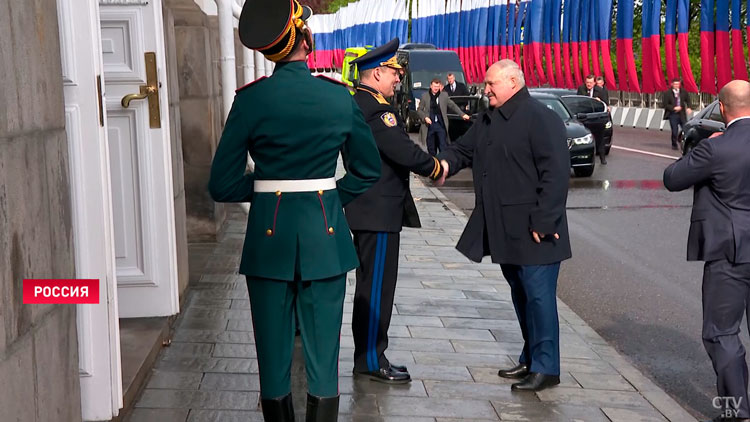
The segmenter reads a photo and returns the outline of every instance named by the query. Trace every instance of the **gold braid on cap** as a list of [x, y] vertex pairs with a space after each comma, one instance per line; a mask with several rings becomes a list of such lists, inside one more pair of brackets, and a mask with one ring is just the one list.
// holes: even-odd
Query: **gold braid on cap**
[[301, 19], [303, 13], [303, 9], [296, 0], [294, 2], [296, 7], [296, 11], [293, 15], [284, 32], [291, 31], [289, 39], [286, 46], [278, 53], [266, 56], [268, 60], [276, 62], [286, 57], [291, 51], [294, 46], [296, 39], [296, 30], [292, 28], [292, 22], [296, 28], [302, 30], [305, 26], [305, 21]]

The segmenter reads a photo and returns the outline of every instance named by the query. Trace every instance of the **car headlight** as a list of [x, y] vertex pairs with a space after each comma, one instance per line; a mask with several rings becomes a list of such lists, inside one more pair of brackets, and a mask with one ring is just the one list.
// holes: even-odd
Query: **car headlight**
[[613, 122], [609, 121], [605, 124], [605, 129], [610, 129], [612, 127], [612, 123]]
[[420, 103], [421, 99], [415, 99], [415, 108], [419, 108]]
[[591, 134], [584, 135], [586, 136], [575, 138], [569, 138], [568, 144], [579, 145], [591, 144], [593, 142], [593, 138]]

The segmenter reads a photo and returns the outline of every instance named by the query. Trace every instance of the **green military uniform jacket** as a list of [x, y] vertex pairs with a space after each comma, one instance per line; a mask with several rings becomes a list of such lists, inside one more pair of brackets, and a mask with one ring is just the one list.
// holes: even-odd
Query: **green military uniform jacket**
[[[272, 76], [255, 82], [238, 90], [212, 164], [209, 186], [211, 197], [218, 202], [251, 202], [246, 235], [239, 272], [254, 277], [283, 280], [318, 280], [347, 272], [359, 265], [348, 225], [343, 213], [343, 207], [374, 184], [380, 176], [380, 157], [370, 129], [346, 87], [331, 80], [313, 77], [304, 62], [278, 63]], [[337, 182], [335, 190], [291, 193], [277, 192], [253, 192], [254, 180], [287, 180], [331, 178], [335, 176], [338, 155], [341, 150], [347, 174]], [[256, 163], [254, 172], [246, 174], [247, 152]]]

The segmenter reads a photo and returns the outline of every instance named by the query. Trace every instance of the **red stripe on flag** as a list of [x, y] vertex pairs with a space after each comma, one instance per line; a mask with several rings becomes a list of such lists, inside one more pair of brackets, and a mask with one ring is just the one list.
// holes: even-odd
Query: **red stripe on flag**
[[591, 53], [592, 69], [592, 73], [597, 76], [602, 76], [599, 59], [598, 46], [598, 42], [593, 40], [589, 42]]
[[660, 34], [652, 35], [650, 46], [652, 54], [652, 68], [653, 86], [655, 91], [663, 91], [667, 89], [667, 86], [665, 81], [660, 52]]
[[552, 47], [549, 43], [545, 43], [544, 46], [545, 62], [546, 76], [548, 83], [552, 86], [557, 86], [554, 78], [553, 71], [552, 51]]
[[698, 88], [693, 75], [689, 58], [688, 49], [688, 33], [680, 33], [677, 37], [680, 59], [680, 67], [682, 78], [682, 84], [688, 92], [698, 92]]
[[643, 91], [645, 93], [654, 93], [655, 91], [653, 83], [652, 59], [653, 59], [651, 47], [651, 37], [646, 37], [642, 39], [642, 69]]
[[573, 42], [569, 44], [571, 44], [573, 53], [572, 55], [573, 59], [573, 63], [572, 70], [576, 87], [582, 85], [582, 79], [580, 74], [579, 51], [579, 42]]
[[554, 85], [557, 87], [562, 88], [566, 85], [564, 81], [561, 65], [561, 48], [560, 43], [554, 43], [553, 49], [554, 53], [555, 79], [556, 84]]
[[701, 92], [713, 94], [717, 93], [716, 87], [714, 61], [714, 32], [702, 31], [701, 34]]
[[720, 90], [724, 85], [732, 80], [732, 76], [730, 58], [730, 50], [729, 33], [725, 31], [716, 31], [715, 35], [716, 55], [716, 73], [718, 86], [716, 87]]
[[602, 56], [603, 66], [605, 81], [607, 88], [612, 90], [616, 88], [615, 80], [611, 57], [610, 52], [610, 40], [600, 40], [600, 48]]
[[676, 50], [676, 36], [673, 34], [666, 34], [664, 42], [665, 52], [667, 79], [671, 82], [673, 79], [678, 78], [678, 72]]
[[538, 43], [531, 43], [535, 67], [538, 74], [539, 85], [543, 85], [547, 83], [547, 80], [544, 72], [544, 68], [542, 62], [542, 44]]
[[741, 30], [732, 30], [732, 40], [733, 59], [734, 79], [748, 80], [748, 78], [743, 48], [743, 35]]
[[562, 53], [563, 67], [565, 86], [567, 88], [573, 89], [575, 86], [572, 78], [570, 64], [570, 44], [566, 42], [562, 44]]
[[591, 74], [588, 53], [588, 41], [580, 41], [581, 60], [583, 75], [585, 77]]

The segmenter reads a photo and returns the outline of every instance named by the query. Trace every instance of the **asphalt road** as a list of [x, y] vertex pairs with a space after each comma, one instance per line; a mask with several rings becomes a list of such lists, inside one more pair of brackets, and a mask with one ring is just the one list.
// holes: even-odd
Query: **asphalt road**
[[[714, 373], [701, 341], [701, 290], [702, 262], [686, 262], [686, 244], [693, 190], [677, 193], [667, 192], [662, 183], [663, 169], [679, 155], [670, 148], [669, 133], [616, 127], [613, 148], [606, 167], [598, 165], [591, 178], [571, 178], [567, 208], [573, 257], [562, 265], [558, 295], [603, 337], [697, 417], [712, 417], [716, 415], [711, 403], [716, 394]], [[473, 209], [474, 201], [470, 173], [463, 171], [441, 188], [446, 196], [468, 213]], [[665, 157], [626, 151], [617, 147], [645, 150]], [[748, 346], [747, 332], [744, 328], [743, 338]]]

